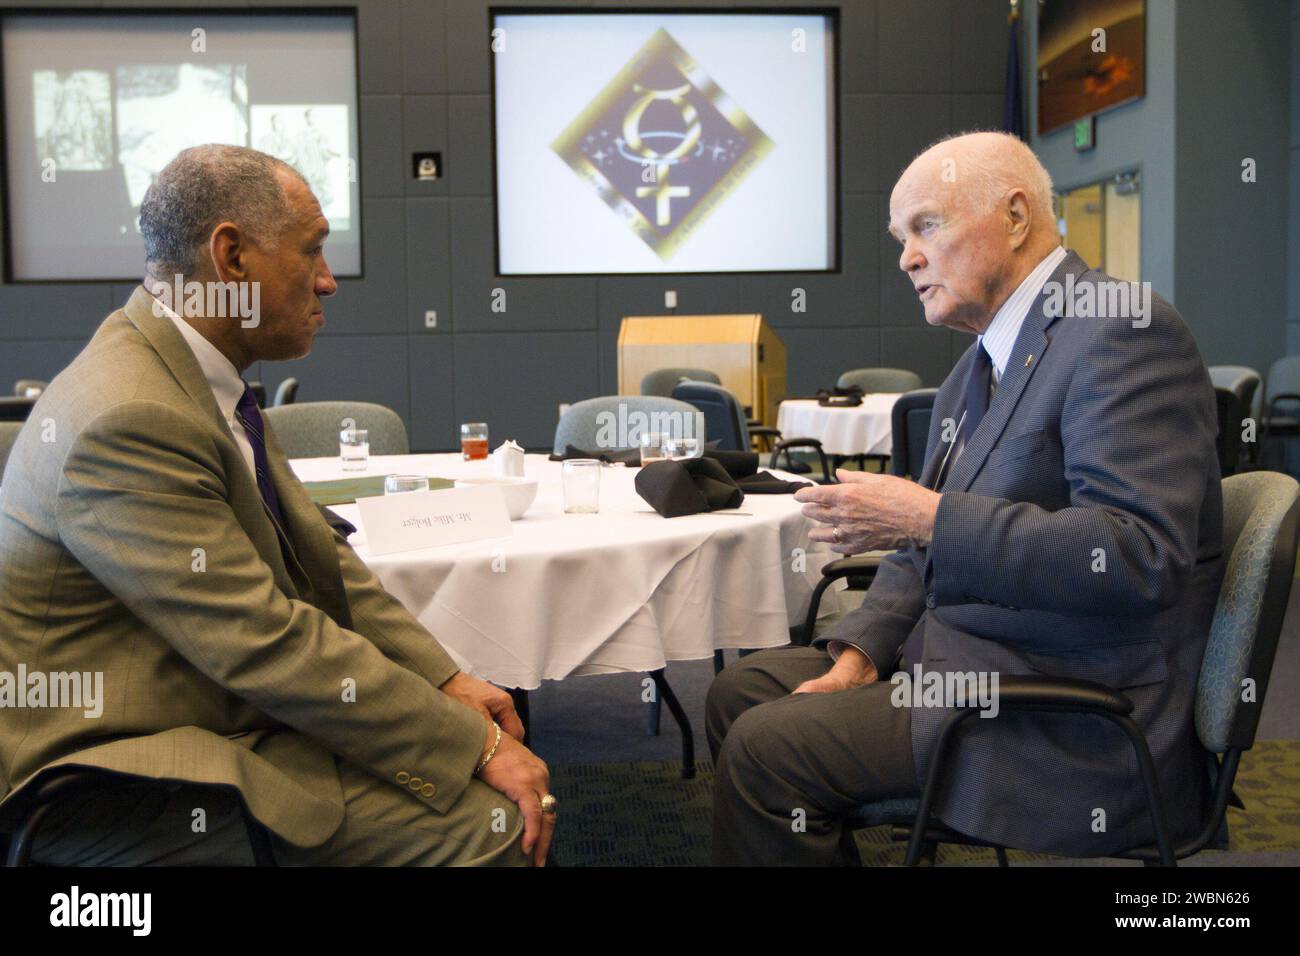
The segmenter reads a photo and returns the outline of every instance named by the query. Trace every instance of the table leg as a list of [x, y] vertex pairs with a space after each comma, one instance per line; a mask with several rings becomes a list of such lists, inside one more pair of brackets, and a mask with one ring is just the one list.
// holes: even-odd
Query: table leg
[[661, 697], [679, 726], [682, 736], [682, 779], [693, 779], [695, 775], [694, 742], [693, 733], [688, 716], [667, 681], [664, 668], [649, 672], [656, 685], [657, 695]]

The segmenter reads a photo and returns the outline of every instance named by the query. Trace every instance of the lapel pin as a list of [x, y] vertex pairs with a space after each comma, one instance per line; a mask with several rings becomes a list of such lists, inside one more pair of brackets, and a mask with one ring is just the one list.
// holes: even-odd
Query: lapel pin
[[1029, 367], [1032, 363], [1034, 357], [1032, 353], [1027, 356], [1023, 367]]

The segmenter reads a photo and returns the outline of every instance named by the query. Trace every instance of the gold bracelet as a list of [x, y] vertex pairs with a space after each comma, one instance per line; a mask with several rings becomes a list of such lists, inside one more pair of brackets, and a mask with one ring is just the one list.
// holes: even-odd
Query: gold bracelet
[[478, 776], [497, 751], [502, 739], [502, 730], [497, 722], [492, 721], [496, 734], [494, 743], [489, 751], [473, 772], [473, 776]]

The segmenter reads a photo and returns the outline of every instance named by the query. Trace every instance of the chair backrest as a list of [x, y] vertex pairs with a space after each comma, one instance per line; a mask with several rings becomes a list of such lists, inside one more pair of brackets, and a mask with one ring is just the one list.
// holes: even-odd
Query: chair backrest
[[42, 380], [26, 379], [21, 379], [15, 382], [13, 395], [21, 397], [36, 397], [48, 387], [48, 382]]
[[1232, 476], [1223, 480], [1223, 544], [1226, 567], [1199, 675], [1195, 707], [1195, 723], [1199, 738], [1207, 750], [1220, 755], [1230, 748], [1247, 749], [1252, 746], [1293, 581], [1300, 530], [1300, 483], [1286, 475], [1263, 470]]
[[25, 422], [36, 402], [36, 397], [0, 396], [0, 421], [9, 422]]
[[390, 408], [375, 403], [343, 401], [322, 401], [272, 407], [262, 410], [263, 418], [273, 430], [288, 458], [330, 457], [339, 455], [339, 434], [346, 420], [351, 419], [355, 428], [368, 430], [370, 455], [408, 454], [410, 450], [406, 428], [400, 416]]
[[924, 468], [927, 442], [933, 406], [938, 388], [923, 388], [911, 390], [901, 395], [892, 408], [891, 421], [892, 448], [889, 471], [894, 475], [918, 480]]
[[299, 386], [299, 380], [294, 377], [290, 377], [283, 380], [277, 388], [273, 401], [274, 407], [293, 404], [295, 401]]
[[23, 426], [21, 422], [0, 421], [0, 480], [3, 480], [3, 473], [10, 453]]
[[1224, 477], [1234, 474], [1239, 460], [1241, 444], [1241, 431], [1242, 407], [1237, 393], [1229, 388], [1216, 385], [1214, 389], [1215, 394], [1218, 431], [1216, 438], [1216, 451], [1220, 466], [1220, 474]]
[[1271, 364], [1265, 384], [1266, 390], [1265, 401], [1271, 403], [1276, 396], [1282, 394], [1300, 394], [1300, 356], [1289, 356], [1278, 359]]
[[1261, 375], [1255, 370], [1246, 366], [1222, 365], [1209, 367], [1208, 371], [1213, 385], [1230, 389], [1237, 395], [1244, 417], [1248, 415], [1257, 415], [1256, 400], [1263, 397], [1258, 393], [1261, 382]]
[[750, 451], [751, 447], [746, 417], [743, 409], [733, 393], [719, 385], [705, 382], [687, 381], [676, 386], [673, 391], [673, 398], [690, 403], [703, 414], [706, 430], [711, 442], [716, 441], [717, 450]]
[[646, 374], [641, 383], [641, 395], [649, 396], [671, 397], [674, 388], [683, 380], [699, 381], [720, 384], [720, 378], [713, 372], [705, 369], [681, 367], [659, 369]]
[[922, 388], [923, 383], [920, 376], [909, 370], [885, 367], [876, 368], [860, 368], [847, 371], [839, 376], [836, 386], [842, 389], [857, 385], [865, 393], [902, 393]]
[[248, 383], [248, 387], [252, 392], [255, 398], [259, 408], [265, 408], [267, 403], [267, 398], [265, 386], [260, 380], [255, 380]]
[[704, 419], [692, 405], [668, 397], [615, 395], [597, 397], [572, 404], [558, 421], [552, 449], [561, 455], [569, 444], [584, 450], [605, 452], [638, 447], [642, 431], [666, 433], [682, 437], [699, 437], [703, 442], [706, 430]]

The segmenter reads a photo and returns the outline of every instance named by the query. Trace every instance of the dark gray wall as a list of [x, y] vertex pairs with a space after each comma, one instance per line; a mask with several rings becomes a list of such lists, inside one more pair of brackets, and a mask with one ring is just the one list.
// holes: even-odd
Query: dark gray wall
[[1292, 0], [1292, 17], [1290, 33], [1290, 117], [1289, 181], [1290, 185], [1287, 273], [1288, 281], [1288, 304], [1286, 334], [1287, 355], [1300, 354], [1300, 0]]
[[[1286, 338], [1290, 109], [1288, 88], [1291, 14], [1289, 0], [1178, 0], [1177, 43], [1178, 48], [1175, 303], [1197, 337], [1202, 353], [1209, 364], [1240, 364], [1266, 371], [1272, 361], [1284, 354]], [[1243, 182], [1243, 160], [1255, 161], [1255, 182]]]
[[[1288, 247], [1288, 201], [1300, 174], [1292, 147], [1298, 142], [1288, 81], [1299, 4], [1292, 0], [1148, 0], [1146, 97], [1097, 117], [1095, 150], [1076, 154], [1069, 128], [1033, 138], [1033, 144], [1062, 192], [1133, 167], [1142, 170], [1142, 278], [1175, 304], [1194, 333], [1207, 364], [1243, 364], [1263, 370], [1287, 348], [1287, 284], [1300, 243]], [[1029, 62], [1036, 62], [1036, 5], [1031, 3], [1028, 18]], [[1256, 159], [1257, 181], [1242, 182], [1242, 159]], [[1290, 316], [1300, 323], [1300, 306], [1293, 288]], [[1036, 84], [1030, 79], [1031, 116], [1036, 113]], [[1297, 231], [1294, 212], [1290, 213], [1292, 236]]]
[[1147, 0], [1146, 94], [1142, 99], [1104, 113], [1096, 119], [1096, 149], [1081, 153], [1075, 151], [1071, 128], [1054, 131], [1044, 136], [1037, 136], [1037, 3], [1026, 3], [1026, 71], [1028, 112], [1032, 131], [1031, 143], [1052, 176], [1058, 191], [1065, 192], [1135, 167], [1142, 171], [1141, 278], [1152, 283], [1155, 292], [1172, 301], [1175, 287], [1175, 157], [1176, 81], [1175, 24], [1180, 12], [1175, 0]]
[[[909, 284], [897, 270], [897, 249], [884, 233], [888, 193], [897, 174], [915, 152], [950, 131], [999, 125], [1005, 56], [1006, 0], [846, 0], [749, 0], [712, 6], [841, 6], [841, 136], [843, 273], [808, 276], [498, 279], [493, 275], [491, 152], [487, 0], [354, 0], [359, 21], [361, 173], [365, 278], [343, 280], [310, 357], [295, 363], [267, 363], [248, 372], [273, 386], [290, 373], [303, 380], [299, 400], [346, 398], [382, 402], [403, 414], [418, 449], [448, 449], [457, 443], [455, 427], [460, 420], [488, 420], [495, 441], [512, 436], [531, 446], [549, 446], [559, 403], [617, 391], [615, 343], [622, 315], [663, 313], [663, 290], [678, 291], [678, 312], [759, 311], [774, 326], [789, 348], [791, 389], [802, 393], [830, 383], [847, 367], [882, 364], [914, 368], [928, 384], [938, 384], [970, 341], [967, 336], [926, 326]], [[0, 286], [0, 392], [16, 377], [50, 378], [74, 356], [107, 312], [128, 298], [130, 285]], [[120, 2], [71, 1], [76, 6], [256, 7], [297, 5], [292, 0]], [[435, 184], [414, 182], [407, 175], [412, 151], [442, 150], [447, 175]], [[791, 291], [800, 286], [807, 292], [807, 312], [791, 313]], [[506, 289], [506, 313], [490, 311], [492, 288]], [[690, 0], [652, 0], [647, 5], [692, 7]], [[437, 330], [423, 328], [427, 309], [438, 311]]]

